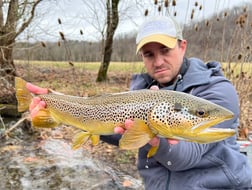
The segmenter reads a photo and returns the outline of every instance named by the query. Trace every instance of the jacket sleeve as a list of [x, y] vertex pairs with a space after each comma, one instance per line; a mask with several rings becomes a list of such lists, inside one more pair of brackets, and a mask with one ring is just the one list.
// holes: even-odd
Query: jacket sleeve
[[216, 143], [210, 144], [201, 144], [189, 142], [181, 141], [178, 144], [174, 145], [168, 144], [167, 140], [163, 138], [160, 140], [160, 144], [158, 152], [156, 153], [154, 157], [156, 161], [157, 161], [168, 169], [172, 171], [180, 171], [187, 170], [194, 167], [202, 160], [202, 156], [207, 153], [207, 151], [214, 147]]
[[103, 141], [116, 146], [119, 146], [119, 141], [121, 137], [121, 135], [117, 134], [113, 135], [105, 135], [107, 136], [104, 135], [100, 136], [100, 139]]
[[[181, 171], [189, 169], [194, 167], [200, 163], [198, 162], [202, 162], [202, 159], [205, 155], [210, 154], [210, 150], [214, 147], [218, 146], [221, 143], [227, 144], [228, 146], [233, 147], [231, 146], [238, 147], [234, 140], [237, 139], [233, 136], [225, 140], [215, 143], [203, 144], [181, 141], [176, 145], [169, 145], [166, 139], [161, 139], [159, 148], [157, 152], [154, 156], [155, 160], [167, 168], [172, 171]], [[211, 83], [211, 86], [203, 86], [196, 88], [193, 94], [200, 97], [220, 105], [232, 111], [235, 115], [233, 119], [223, 122], [214, 127], [227, 128], [237, 128], [238, 122], [239, 111], [238, 102], [238, 98], [235, 90], [230, 82], [226, 80], [222, 80], [222, 81]], [[150, 147], [144, 147], [148, 149]]]

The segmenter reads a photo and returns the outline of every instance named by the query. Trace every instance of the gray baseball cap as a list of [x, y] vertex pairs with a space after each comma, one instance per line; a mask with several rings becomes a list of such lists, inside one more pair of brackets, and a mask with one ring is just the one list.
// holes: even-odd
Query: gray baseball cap
[[174, 48], [178, 39], [181, 40], [183, 39], [182, 32], [182, 30], [178, 23], [172, 17], [168, 16], [157, 16], [149, 19], [144, 22], [140, 28], [137, 35], [136, 40], [137, 49], [136, 47], [136, 53], [138, 53], [141, 48], [146, 44], [150, 42], [157, 42], [162, 44], [170, 48]]

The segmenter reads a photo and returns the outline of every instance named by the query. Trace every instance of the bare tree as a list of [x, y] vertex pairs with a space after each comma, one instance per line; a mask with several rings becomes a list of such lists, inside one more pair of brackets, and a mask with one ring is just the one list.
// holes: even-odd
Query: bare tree
[[38, 5], [42, 0], [12, 0], [6, 1], [0, 0], [0, 90], [1, 88], [0, 95], [0, 103], [10, 103], [15, 102], [14, 90], [13, 86], [14, 80], [14, 76], [16, 75], [16, 71], [13, 59], [13, 47], [15, 43], [16, 38], [28, 27], [35, 15], [35, 10]]
[[107, 14], [107, 20], [106, 38], [104, 44], [102, 56], [102, 61], [99, 69], [98, 74], [96, 81], [99, 82], [105, 81], [107, 78], [107, 73], [109, 65], [111, 59], [113, 43], [113, 39], [115, 31], [118, 25], [119, 20], [118, 11], [118, 5], [120, 0], [107, 0], [106, 4]]

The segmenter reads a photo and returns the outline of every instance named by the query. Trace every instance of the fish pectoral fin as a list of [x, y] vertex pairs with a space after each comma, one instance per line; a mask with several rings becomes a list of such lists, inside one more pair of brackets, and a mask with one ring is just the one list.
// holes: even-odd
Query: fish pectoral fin
[[72, 149], [75, 150], [79, 148], [83, 145], [90, 139], [91, 135], [90, 133], [85, 131], [82, 131], [78, 133], [74, 136], [72, 145]]
[[193, 137], [191, 139], [192, 142], [203, 143], [217, 142], [223, 140], [236, 134], [236, 131], [234, 129], [220, 128], [210, 128], [208, 129], [207, 129], [198, 133], [194, 136], [193, 134]]
[[157, 146], [152, 146], [148, 152], [147, 154], [147, 158], [149, 158], [155, 155], [159, 147], [159, 145]]
[[41, 108], [36, 115], [36, 116], [32, 118], [32, 124], [34, 127], [45, 128], [52, 128], [58, 126], [60, 123], [55, 120], [51, 115], [49, 110], [45, 108]]
[[98, 145], [100, 140], [100, 136], [98, 135], [91, 135], [92, 146], [93, 145], [94, 146]]
[[133, 149], [137, 149], [143, 146], [149, 142], [151, 138], [152, 138], [155, 136], [154, 134], [143, 120], [141, 120], [135, 119], [131, 128], [126, 130], [119, 142], [119, 147], [123, 149], [129, 150]]

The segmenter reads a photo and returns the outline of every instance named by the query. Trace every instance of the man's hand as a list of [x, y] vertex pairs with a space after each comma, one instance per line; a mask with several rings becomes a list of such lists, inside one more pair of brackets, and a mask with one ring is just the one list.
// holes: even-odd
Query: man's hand
[[[43, 101], [38, 97], [34, 97], [30, 105], [29, 104], [29, 108], [30, 114], [32, 118], [35, 117], [38, 112], [41, 108], [45, 108], [46, 107], [46, 103]], [[46, 88], [42, 88], [37, 86], [30, 83], [28, 83], [27, 82], [26, 87], [28, 90], [29, 91], [34, 94], [46, 94], [48, 93], [48, 89]]]
[[[128, 120], [125, 120], [124, 126], [119, 126], [115, 127], [114, 132], [118, 134], [124, 134], [125, 130], [130, 129], [128, 128], [132, 127], [134, 121], [130, 119], [126, 119]], [[149, 141], [150, 146], [151, 145], [154, 146], [158, 146], [160, 142], [160, 138], [159, 137], [155, 137], [153, 138]], [[169, 144], [173, 144], [174, 145], [179, 143], [179, 141], [177, 140], [171, 139], [167, 139], [167, 141]], [[158, 86], [153, 86], [149, 89], [154, 90], [159, 90]]]
[[[127, 119], [127, 121], [126, 119], [123, 127], [121, 126], [119, 126], [115, 127], [114, 131], [115, 133], [123, 135], [125, 131], [133, 126], [133, 123], [134, 121], [130, 119]], [[158, 146], [160, 142], [160, 138], [159, 137], [155, 137], [153, 138], [149, 141], [150, 146], [151, 145], [154, 146]], [[169, 144], [173, 144], [174, 145], [179, 143], [179, 141], [174, 139], [167, 139], [167, 141]]]
[[27, 82], [26, 87], [31, 93], [36, 94], [47, 94], [48, 93], [48, 89], [46, 88], [42, 88], [32, 84], [32, 83]]

